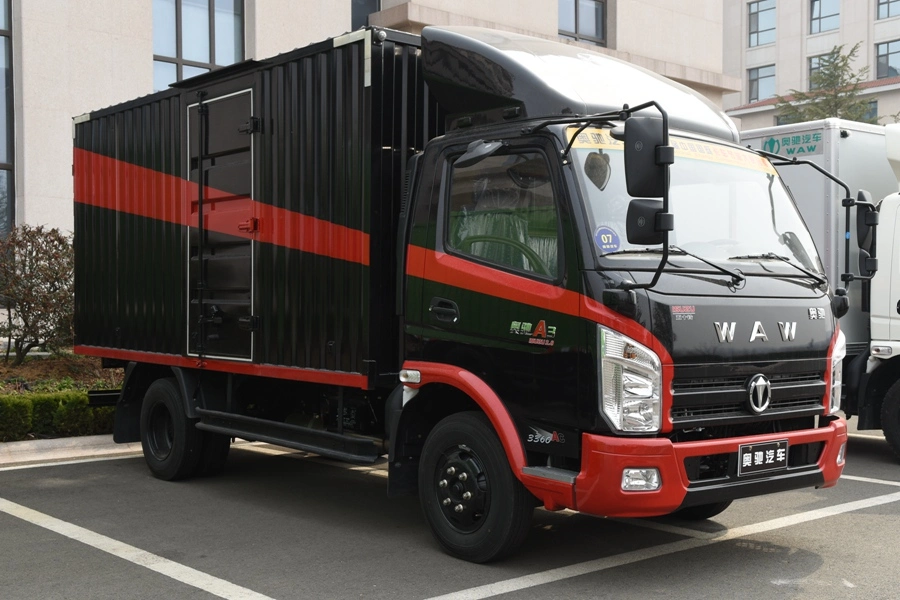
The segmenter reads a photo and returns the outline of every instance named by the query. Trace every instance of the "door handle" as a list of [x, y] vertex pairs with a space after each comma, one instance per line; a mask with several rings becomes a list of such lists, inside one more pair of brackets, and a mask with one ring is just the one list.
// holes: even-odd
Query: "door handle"
[[898, 301], [897, 306], [897, 313], [900, 314], [900, 301]]
[[457, 304], [453, 301], [437, 297], [432, 298], [428, 311], [437, 319], [443, 322], [456, 323], [459, 319], [459, 310]]

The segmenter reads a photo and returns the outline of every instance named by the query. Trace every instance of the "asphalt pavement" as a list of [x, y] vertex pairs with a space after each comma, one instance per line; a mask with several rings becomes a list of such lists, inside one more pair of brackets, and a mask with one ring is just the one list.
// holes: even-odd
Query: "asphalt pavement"
[[223, 475], [175, 483], [154, 480], [140, 456], [140, 444], [116, 446], [109, 437], [0, 443], [0, 599], [240, 598], [244, 599], [339, 598], [462, 599], [489, 598], [629, 598], [892, 599], [900, 596], [900, 570], [896, 569], [897, 533], [900, 529], [900, 466], [878, 432], [852, 433], [845, 475], [835, 488], [800, 490], [742, 500], [714, 519], [696, 524], [672, 519], [601, 519], [570, 512], [536, 511], [533, 527], [520, 553], [498, 564], [474, 565], [445, 556], [431, 538], [415, 498], [387, 499], [384, 466], [355, 467], [268, 445], [244, 442], [235, 444]]

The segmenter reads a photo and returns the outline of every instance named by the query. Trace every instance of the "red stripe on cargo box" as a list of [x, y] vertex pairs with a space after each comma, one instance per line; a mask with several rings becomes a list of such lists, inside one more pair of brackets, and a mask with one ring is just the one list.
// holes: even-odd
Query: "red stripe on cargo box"
[[[370, 235], [365, 232], [319, 219], [208, 187], [204, 191], [204, 222], [207, 230], [369, 266]], [[74, 194], [76, 202], [110, 210], [196, 228], [197, 185], [184, 179], [77, 148], [74, 152], [75, 186]]]
[[76, 354], [128, 361], [187, 368], [201, 368], [214, 371], [282, 379], [365, 389], [369, 388], [369, 380], [367, 376], [359, 373], [346, 372], [252, 363], [210, 358], [189, 357], [178, 355], [117, 349], [92, 346], [75, 345], [74, 350]]

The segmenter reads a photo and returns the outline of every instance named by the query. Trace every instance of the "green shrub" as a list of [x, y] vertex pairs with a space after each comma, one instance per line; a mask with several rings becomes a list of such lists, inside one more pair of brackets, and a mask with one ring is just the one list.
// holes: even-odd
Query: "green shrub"
[[61, 400], [55, 414], [54, 423], [55, 434], [62, 436], [74, 436], [91, 435], [94, 430], [94, 415], [93, 410], [88, 404], [87, 394], [82, 392], [66, 392], [55, 395]]
[[27, 395], [21, 397], [31, 400], [32, 406], [32, 432], [37, 435], [50, 435], [54, 433], [54, 419], [57, 411], [60, 405], [60, 394], [48, 393], [37, 393]]
[[30, 401], [19, 396], [0, 396], [0, 442], [15, 441], [24, 439], [31, 427], [32, 405]]
[[96, 435], [109, 434], [113, 433], [115, 411], [115, 407], [108, 406], [99, 407], [93, 408], [94, 416], [94, 425], [93, 434]]

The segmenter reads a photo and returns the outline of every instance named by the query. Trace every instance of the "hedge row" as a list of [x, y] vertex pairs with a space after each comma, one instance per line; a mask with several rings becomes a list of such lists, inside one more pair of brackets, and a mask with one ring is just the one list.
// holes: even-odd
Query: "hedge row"
[[25, 439], [29, 433], [36, 436], [59, 437], [104, 434], [111, 433], [113, 428], [114, 407], [89, 407], [87, 392], [66, 391], [64, 392], [23, 394], [19, 395], [0, 395], [0, 442], [15, 441]]

